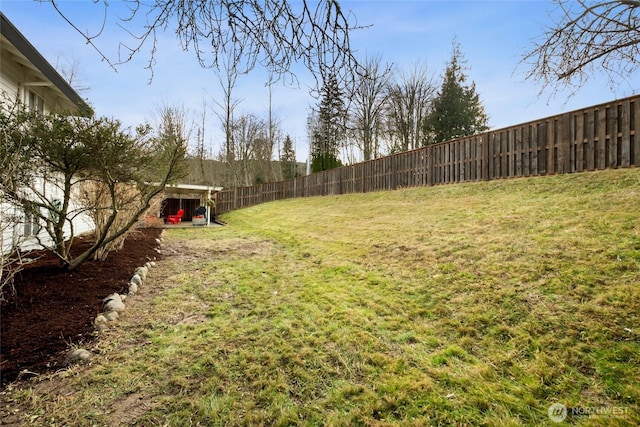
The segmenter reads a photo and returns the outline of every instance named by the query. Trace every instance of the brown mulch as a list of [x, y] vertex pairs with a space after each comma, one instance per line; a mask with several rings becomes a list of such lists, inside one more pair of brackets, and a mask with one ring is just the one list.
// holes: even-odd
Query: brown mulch
[[[38, 374], [49, 373], [62, 368], [66, 353], [72, 345], [88, 345], [96, 339], [92, 322], [101, 309], [103, 299], [112, 292], [126, 293], [129, 280], [134, 273], [135, 268], [143, 265], [148, 261], [161, 258], [155, 249], [159, 246], [157, 242], [162, 230], [157, 228], [138, 229], [128, 237], [122, 249], [109, 255], [106, 261], [87, 261], [74, 271], [61, 271], [54, 257], [47, 253], [29, 254], [29, 257], [41, 256], [38, 260], [27, 266], [15, 279], [15, 293], [5, 291], [4, 300], [0, 307], [0, 388], [12, 382]], [[73, 255], [92, 245], [91, 238], [76, 238], [72, 250]]]

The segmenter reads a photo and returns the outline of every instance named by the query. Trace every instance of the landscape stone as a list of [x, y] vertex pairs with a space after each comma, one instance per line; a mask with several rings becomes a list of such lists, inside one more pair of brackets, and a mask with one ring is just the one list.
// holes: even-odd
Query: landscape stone
[[107, 312], [119, 312], [124, 311], [125, 307], [121, 297], [118, 293], [115, 293], [110, 295], [104, 299], [104, 310]]
[[133, 283], [130, 283], [129, 286], [128, 291], [130, 295], [133, 295], [137, 293], [138, 289], [138, 288], [137, 284]]
[[107, 328], [108, 323], [108, 319], [103, 314], [99, 314], [95, 319], [94, 321], [94, 325], [98, 331], [101, 331]]
[[139, 275], [143, 281], [146, 280], [146, 277], [148, 273], [148, 267], [137, 267], [134, 273]]
[[91, 358], [91, 354], [88, 350], [84, 349], [74, 349], [69, 352], [65, 360], [65, 365], [69, 365], [80, 362], [88, 360]]
[[111, 311], [110, 312], [106, 312], [104, 315], [107, 320], [112, 321], [117, 320], [119, 316], [117, 311]]

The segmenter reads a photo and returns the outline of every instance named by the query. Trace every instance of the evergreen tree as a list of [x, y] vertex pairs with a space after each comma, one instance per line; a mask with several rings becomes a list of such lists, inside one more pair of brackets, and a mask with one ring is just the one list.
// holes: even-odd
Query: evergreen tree
[[488, 130], [488, 119], [473, 82], [469, 85], [465, 85], [467, 78], [463, 71], [465, 61], [458, 44], [454, 41], [451, 59], [446, 68], [442, 86], [432, 104], [432, 108], [425, 121], [425, 145], [437, 143], [461, 137], [477, 134]]
[[341, 166], [341, 163], [338, 158], [339, 149], [346, 139], [346, 118], [347, 116], [343, 98], [343, 94], [335, 74], [331, 74], [324, 83], [321, 92], [322, 97], [316, 119], [311, 127], [312, 151], [312, 162], [311, 167], [313, 172], [331, 169]]
[[280, 160], [281, 164], [283, 179], [291, 179], [297, 177], [297, 169], [295, 153], [293, 146], [293, 143], [289, 135], [286, 135], [283, 145], [281, 156]]

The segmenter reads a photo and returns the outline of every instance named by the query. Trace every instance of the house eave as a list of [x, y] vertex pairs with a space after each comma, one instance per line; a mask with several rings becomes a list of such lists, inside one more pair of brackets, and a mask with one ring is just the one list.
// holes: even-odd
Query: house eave
[[[64, 79], [11, 22], [7, 18], [4, 13], [0, 12], [0, 33], [5, 38], [51, 83], [59, 92], [75, 105], [78, 110], [82, 113], [90, 112], [91, 108], [85, 101]], [[47, 82], [31, 82], [30, 85], [47, 85]]]

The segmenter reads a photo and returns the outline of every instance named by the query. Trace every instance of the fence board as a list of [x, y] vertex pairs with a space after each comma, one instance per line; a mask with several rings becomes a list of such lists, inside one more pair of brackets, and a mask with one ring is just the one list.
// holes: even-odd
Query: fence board
[[529, 135], [530, 159], [530, 163], [529, 174], [528, 176], [541, 174], [541, 171], [538, 162], [540, 148], [538, 142], [537, 137], [538, 124], [534, 124], [529, 127]]
[[557, 170], [556, 168], [557, 150], [556, 144], [555, 137], [557, 133], [557, 119], [551, 119], [546, 123], [547, 139], [546, 137], [547, 160], [547, 169], [549, 174], [555, 174]]
[[617, 167], [618, 163], [618, 140], [617, 133], [618, 135], [617, 124], [617, 118], [618, 112], [617, 105], [613, 104], [607, 108], [607, 148], [608, 162], [607, 167], [612, 168]]
[[584, 154], [583, 145], [585, 141], [585, 130], [584, 126], [585, 118], [585, 114], [583, 113], [581, 114], [576, 114], [574, 117], [574, 126], [575, 130], [574, 147], [574, 162], [573, 171], [580, 172], [584, 171]]
[[519, 128], [514, 129], [514, 162], [515, 164], [513, 176], [518, 176], [518, 177], [523, 175], [523, 156], [524, 158], [522, 135], [522, 128], [518, 127]]
[[594, 111], [595, 117], [594, 119], [597, 126], [596, 133], [597, 137], [596, 152], [596, 168], [601, 170], [606, 168], [608, 163], [607, 156], [607, 145], [606, 141], [607, 137], [606, 132], [607, 128], [606, 123], [606, 109], [597, 109]]
[[631, 156], [630, 123], [630, 100], [628, 99], [621, 102], [619, 107], [618, 130], [620, 149], [620, 158], [618, 162], [618, 165], [625, 168], [629, 167], [631, 163], [630, 154]]
[[636, 99], [629, 104], [631, 109], [630, 116], [630, 126], [631, 128], [630, 133], [630, 137], [632, 141], [631, 145], [633, 153], [632, 158], [634, 159], [632, 163], [636, 166], [640, 166], [640, 104], [639, 106], [640, 99]]
[[595, 168], [595, 139], [596, 135], [595, 130], [595, 111], [591, 108], [586, 114], [586, 131], [585, 129], [587, 139], [585, 148], [586, 152], [586, 158], [585, 156], [586, 166], [586, 170], [593, 171]]
[[532, 156], [531, 147], [531, 125], [520, 128], [521, 148], [522, 152], [521, 163], [521, 170], [522, 176], [530, 176], [531, 172], [531, 160]]

